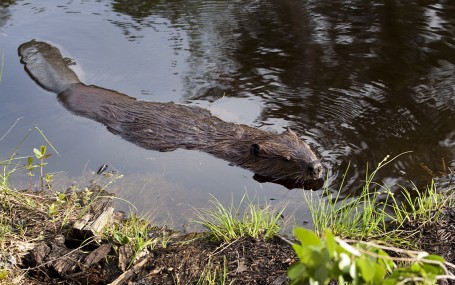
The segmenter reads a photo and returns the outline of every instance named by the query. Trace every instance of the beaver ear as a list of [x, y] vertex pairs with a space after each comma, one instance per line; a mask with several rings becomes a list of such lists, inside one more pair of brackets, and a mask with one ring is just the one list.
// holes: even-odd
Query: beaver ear
[[293, 131], [292, 131], [290, 127], [287, 127], [285, 132], [290, 135], [298, 138], [298, 135]]
[[259, 144], [258, 144], [255, 143], [250, 145], [250, 155], [254, 157], [257, 157], [259, 153], [261, 148]]

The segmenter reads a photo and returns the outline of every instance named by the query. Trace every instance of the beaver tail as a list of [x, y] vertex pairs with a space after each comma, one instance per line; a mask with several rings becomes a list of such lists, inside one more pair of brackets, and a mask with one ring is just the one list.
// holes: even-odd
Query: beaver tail
[[69, 58], [64, 58], [58, 49], [46, 43], [33, 40], [20, 45], [18, 51], [21, 58], [21, 62], [25, 64], [25, 69], [36, 82], [45, 89], [58, 94], [68, 89], [71, 84], [80, 83], [80, 81], [76, 74], [68, 66], [70, 62]]

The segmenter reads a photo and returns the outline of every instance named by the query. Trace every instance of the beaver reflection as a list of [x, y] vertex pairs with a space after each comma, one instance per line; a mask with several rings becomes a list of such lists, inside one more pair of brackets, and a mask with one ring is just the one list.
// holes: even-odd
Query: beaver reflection
[[68, 67], [68, 60], [64, 59], [57, 48], [46, 43], [33, 40], [19, 46], [19, 53], [29, 75], [42, 87], [57, 94], [60, 101], [66, 108], [75, 114], [95, 120], [105, 125], [109, 131], [144, 148], [161, 151], [171, 151], [178, 148], [193, 149], [203, 151], [242, 167], [249, 169], [262, 177], [268, 177], [270, 182], [287, 181], [295, 181], [294, 185], [300, 187], [311, 181], [318, 181], [322, 172], [322, 165], [310, 147], [289, 129], [280, 134], [265, 131], [245, 125], [226, 122], [214, 116], [207, 110], [199, 107], [182, 105], [172, 103], [144, 102], [112, 90], [82, 84], [76, 74]]

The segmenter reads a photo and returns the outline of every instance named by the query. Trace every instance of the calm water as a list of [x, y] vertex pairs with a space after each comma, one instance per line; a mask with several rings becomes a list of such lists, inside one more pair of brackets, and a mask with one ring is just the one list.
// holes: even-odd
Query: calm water
[[[166, 153], [144, 150], [113, 135], [98, 123], [73, 115], [61, 106], [54, 95], [41, 89], [24, 71], [17, 55], [17, 46], [33, 38], [52, 43], [77, 62], [75, 69], [82, 81], [122, 92], [142, 100], [195, 104], [205, 107], [226, 120], [280, 132], [289, 126], [310, 143], [323, 160], [327, 182], [333, 190], [337, 190], [349, 161], [351, 165], [344, 191], [352, 191], [364, 176], [367, 165], [371, 168], [387, 156], [411, 150], [378, 174], [378, 180], [389, 185], [426, 182], [427, 174], [422, 165], [436, 172], [441, 171], [443, 159], [447, 167], [455, 168], [455, 4], [451, 1], [300, 1], [293, 0], [213, 1], [184, 0], [152, 1], [0, 1], [0, 49], [4, 49], [5, 61], [3, 77], [0, 86], [0, 138], [20, 118], [14, 128], [0, 143], [0, 156], [7, 157], [31, 128], [40, 127], [62, 156], [53, 155], [45, 169], [50, 172], [63, 171], [54, 178], [64, 184], [84, 183], [101, 177], [91, 174], [105, 163], [125, 176], [109, 188], [137, 206], [140, 211], [154, 213], [157, 219], [179, 227], [188, 222], [194, 207], [207, 207], [210, 193], [226, 204], [239, 201], [244, 193], [278, 204], [288, 204], [289, 211], [297, 211], [299, 224], [310, 219], [300, 189], [289, 190], [278, 184], [255, 182], [252, 173], [200, 152], [183, 150]], [[46, 142], [34, 131], [21, 146], [20, 155], [30, 155], [32, 149]]]

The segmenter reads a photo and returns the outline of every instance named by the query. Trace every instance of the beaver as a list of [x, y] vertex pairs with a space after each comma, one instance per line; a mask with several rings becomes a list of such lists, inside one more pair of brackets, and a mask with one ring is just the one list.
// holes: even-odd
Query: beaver
[[63, 57], [58, 48], [44, 42], [32, 40], [21, 45], [18, 51], [25, 69], [36, 82], [45, 89], [57, 94], [60, 102], [69, 110], [75, 114], [92, 119], [105, 125], [108, 130], [126, 140], [147, 149], [162, 151], [170, 151], [180, 148], [203, 151], [230, 162], [235, 165], [248, 169], [262, 176], [280, 179], [303, 181], [319, 179], [322, 171], [321, 163], [310, 147], [289, 128], [280, 134], [269, 132], [245, 125], [226, 122], [211, 114], [208, 110], [195, 106], [167, 103], [139, 101], [134, 98], [116, 91], [82, 83], [73, 70], [69, 68], [70, 60]]

